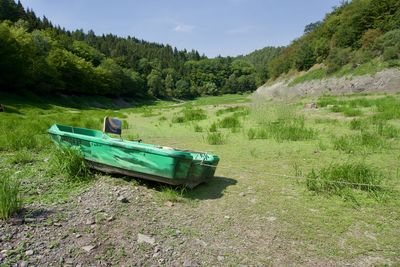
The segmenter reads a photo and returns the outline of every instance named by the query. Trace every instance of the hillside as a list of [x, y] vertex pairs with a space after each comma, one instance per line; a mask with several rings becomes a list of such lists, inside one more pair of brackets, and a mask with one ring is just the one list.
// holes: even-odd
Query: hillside
[[295, 40], [268, 64], [268, 71], [272, 78], [270, 83], [277, 79], [281, 81], [289, 77], [295, 79], [294, 84], [289, 81], [290, 86], [309, 80], [328, 78], [334, 79], [350, 75], [352, 76], [374, 74], [386, 68], [396, 68], [400, 66], [400, 2], [396, 0], [354, 0], [350, 1], [344, 1], [339, 7], [335, 7], [331, 13], [327, 14], [323, 21], [312, 23], [306, 26], [304, 35]]
[[127, 96], [135, 98], [191, 98], [203, 95], [217, 95], [225, 93], [237, 93], [249, 91], [253, 91], [266, 80], [267, 76], [260, 73], [251, 61], [227, 57], [208, 58], [200, 55], [198, 51], [178, 50], [168, 45], [147, 42], [133, 37], [122, 38], [112, 34], [98, 36], [92, 30], [86, 33], [81, 30], [68, 31], [58, 26], [54, 26], [46, 17], [38, 18], [32, 10], [25, 10], [20, 2], [16, 3], [12, 0], [0, 0], [0, 56], [2, 60], [0, 64], [0, 88], [7, 91], [25, 91], [42, 94], [55, 93], [118, 96]]

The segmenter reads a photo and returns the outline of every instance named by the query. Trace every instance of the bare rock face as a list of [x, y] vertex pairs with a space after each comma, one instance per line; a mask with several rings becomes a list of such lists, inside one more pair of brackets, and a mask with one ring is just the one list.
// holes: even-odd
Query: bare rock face
[[337, 78], [330, 78], [319, 80], [313, 80], [291, 86], [290, 84], [296, 77], [283, 81], [278, 81], [271, 85], [264, 85], [257, 89], [255, 95], [263, 95], [269, 98], [292, 98], [306, 96], [319, 96], [327, 94], [332, 95], [339, 95], [359, 93], [369, 93], [400, 92], [400, 70], [396, 68], [391, 69], [387, 69], [372, 75], [354, 76], [348, 76]]

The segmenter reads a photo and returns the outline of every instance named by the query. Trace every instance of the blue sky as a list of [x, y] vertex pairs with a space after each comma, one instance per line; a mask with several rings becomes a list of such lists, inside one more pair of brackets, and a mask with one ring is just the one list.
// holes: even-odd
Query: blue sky
[[121, 36], [133, 36], [137, 38], [159, 43], [167, 43], [180, 49], [196, 49], [202, 54], [212, 57], [219, 55], [226, 56], [235, 56], [241, 54], [246, 54], [266, 46], [286, 45], [302, 34], [306, 24], [320, 20], [335, 6], [339, 4], [340, 0], [141, 0], [116, 0], [112, 1], [98, 0], [21, 0], [24, 6], [31, 8], [40, 16], [46, 15], [53, 23], [70, 30], [79, 29], [86, 31], [93, 29], [96, 34], [111, 33]]

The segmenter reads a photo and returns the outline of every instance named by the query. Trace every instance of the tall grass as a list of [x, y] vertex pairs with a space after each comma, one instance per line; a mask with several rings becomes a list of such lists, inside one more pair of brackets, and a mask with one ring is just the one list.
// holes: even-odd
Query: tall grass
[[244, 106], [233, 106], [235, 107], [230, 107], [218, 110], [216, 113], [217, 116], [219, 116], [226, 113], [232, 113], [234, 112], [236, 116], [244, 116], [249, 114], [249, 108]]
[[12, 178], [10, 172], [2, 172], [0, 179], [0, 219], [6, 219], [18, 211], [22, 204], [20, 193], [20, 185], [18, 181], [14, 178]]
[[381, 186], [383, 177], [383, 175], [375, 169], [364, 163], [345, 163], [343, 164], [333, 164], [318, 171], [312, 170], [307, 176], [306, 185], [309, 190], [318, 193], [332, 195], [341, 195], [349, 193], [348, 189], [354, 189], [363, 191], [376, 193], [383, 190]]
[[294, 107], [283, 103], [280, 105], [270, 105], [264, 103], [260, 105], [253, 107], [254, 111], [252, 114], [259, 125], [258, 127], [249, 129], [248, 134], [248, 139], [265, 139], [272, 138], [279, 142], [288, 141], [297, 141], [314, 139], [318, 133], [311, 128], [306, 127], [304, 116], [296, 114]]
[[337, 137], [335, 135], [332, 139], [332, 144], [333, 142], [334, 149], [346, 152], [347, 153], [353, 153], [362, 150], [370, 150], [374, 151], [376, 150], [385, 148], [387, 146], [387, 142], [383, 139], [375, 132], [366, 131], [362, 131], [361, 133], [345, 135]]
[[86, 180], [92, 176], [89, 169], [81, 152], [76, 148], [59, 148], [54, 151], [52, 162], [52, 172], [62, 174], [70, 181], [81, 181]]
[[174, 115], [172, 119], [172, 122], [175, 123], [181, 123], [193, 121], [197, 121], [202, 120], [207, 118], [205, 111], [199, 108], [194, 108], [189, 106], [189, 107], [184, 108], [180, 113]]
[[222, 128], [240, 128], [241, 126], [241, 124], [239, 120], [236, 116], [230, 116], [223, 118], [219, 123], [219, 127]]
[[207, 143], [211, 145], [221, 145], [226, 143], [227, 141], [227, 137], [222, 134], [223, 133], [217, 132], [211, 132], [207, 134], [206, 139]]

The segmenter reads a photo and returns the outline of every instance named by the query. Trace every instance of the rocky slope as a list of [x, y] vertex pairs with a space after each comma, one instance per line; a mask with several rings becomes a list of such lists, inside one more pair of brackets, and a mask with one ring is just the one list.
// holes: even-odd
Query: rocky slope
[[400, 92], [400, 69], [387, 69], [373, 75], [353, 76], [347, 76], [339, 78], [334, 77], [320, 80], [314, 80], [292, 86], [288, 86], [295, 77], [285, 80], [281, 80], [271, 85], [270, 84], [266, 84], [257, 89], [255, 94], [259, 94], [274, 98], [289, 98], [309, 96], [332, 95], [338, 95], [360, 93], [373, 93], [396, 92]]

